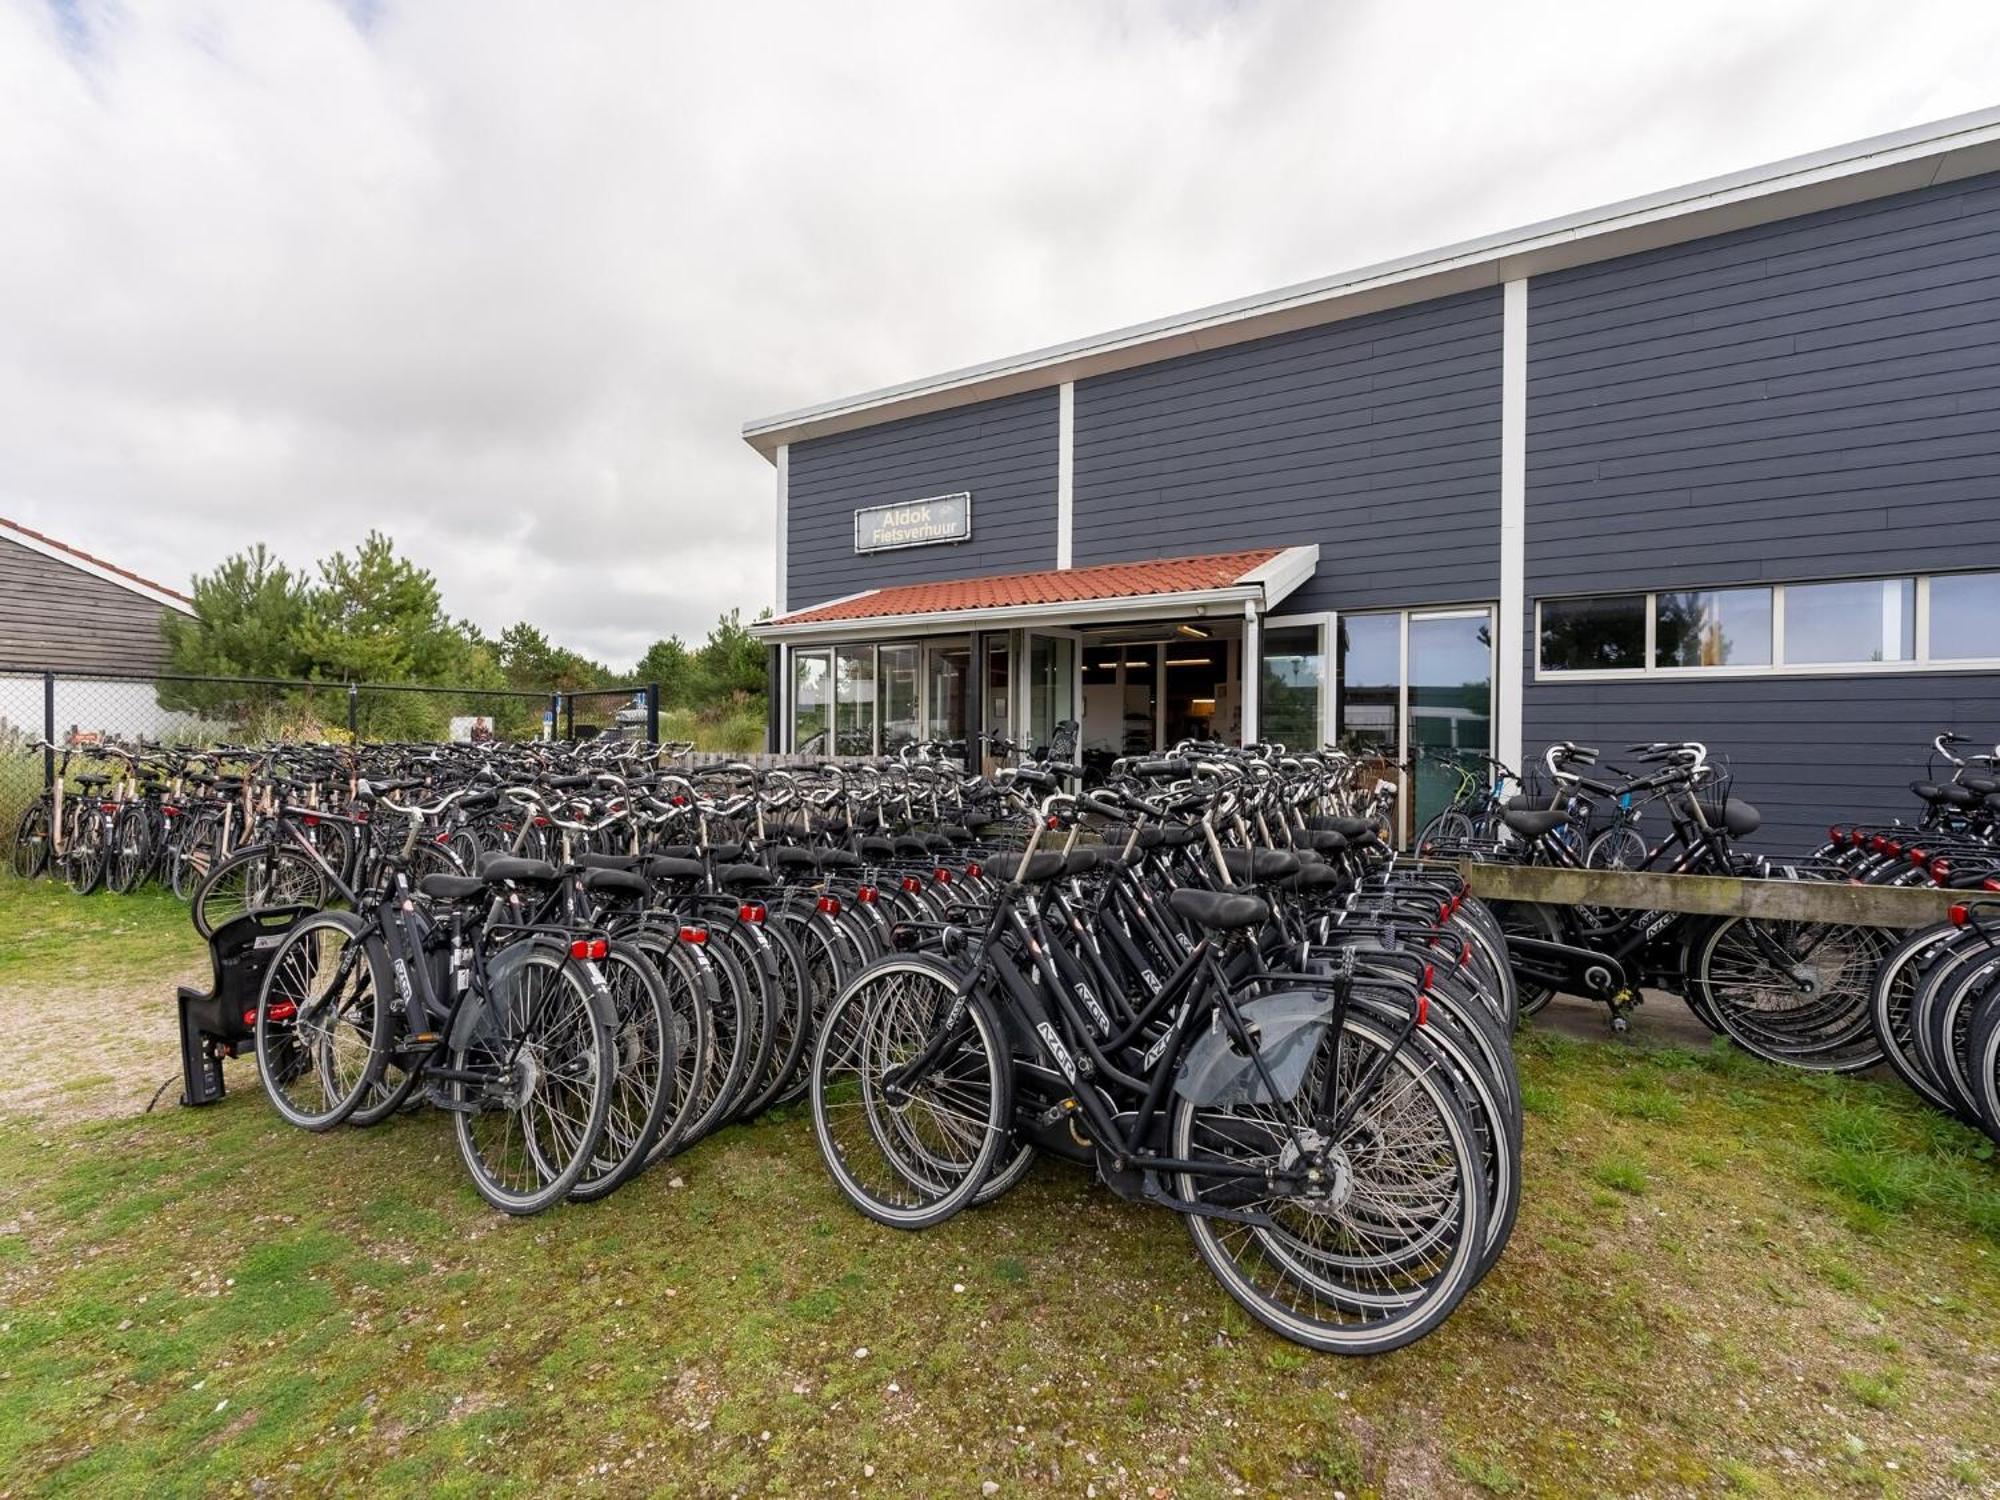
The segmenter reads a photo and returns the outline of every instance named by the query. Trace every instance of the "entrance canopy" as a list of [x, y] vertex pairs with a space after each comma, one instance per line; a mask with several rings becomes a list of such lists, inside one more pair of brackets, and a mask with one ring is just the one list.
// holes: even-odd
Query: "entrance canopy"
[[1308, 545], [1159, 559], [884, 587], [809, 607], [751, 627], [754, 634], [768, 641], [789, 643], [964, 630], [1084, 625], [1105, 620], [1260, 616], [1310, 579], [1320, 558], [1317, 544]]

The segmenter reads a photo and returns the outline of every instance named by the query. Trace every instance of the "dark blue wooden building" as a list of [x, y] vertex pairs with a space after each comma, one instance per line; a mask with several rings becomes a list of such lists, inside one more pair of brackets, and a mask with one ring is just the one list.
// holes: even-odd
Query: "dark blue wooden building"
[[[2000, 741], [2000, 110], [1900, 133], [1309, 283], [747, 424], [743, 435], [777, 467], [778, 534], [774, 736], [783, 746], [862, 752], [998, 729], [1035, 742], [1075, 719], [1085, 753], [1126, 754], [1195, 734], [1299, 743], [1359, 739], [1404, 760], [1421, 744], [1489, 749], [1515, 765], [1548, 742], [1699, 738], [1734, 765], [1738, 792], [1764, 809], [1769, 848], [1807, 846], [1826, 817], [1899, 813], [1938, 729]], [[1420, 773], [1414, 812], [1442, 793]]]

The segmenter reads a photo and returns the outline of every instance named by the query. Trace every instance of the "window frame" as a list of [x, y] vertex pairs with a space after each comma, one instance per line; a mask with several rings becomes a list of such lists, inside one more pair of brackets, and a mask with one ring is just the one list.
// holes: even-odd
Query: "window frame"
[[[1533, 616], [1533, 676], [1537, 683], [1606, 682], [1645, 680], [1710, 680], [1736, 678], [1855, 676], [1925, 672], [2000, 672], [2000, 652], [1988, 657], [1933, 659], [1930, 653], [1930, 587], [1933, 578], [1994, 573], [1993, 568], [1972, 568], [1932, 573], [1906, 572], [1792, 580], [1791, 584], [1757, 581], [1678, 585], [1641, 590], [1589, 589], [1536, 595]], [[1881, 583], [1906, 578], [1913, 580], [1915, 596], [1913, 657], [1901, 661], [1791, 662], [1786, 659], [1786, 604], [1788, 588], [1833, 583]], [[1664, 593], [1695, 593], [1764, 587], [1772, 590], [1771, 642], [1773, 662], [1767, 665], [1663, 666], [1657, 665], [1657, 599]], [[1546, 667], [1541, 657], [1543, 605], [1552, 600], [1633, 596], [1645, 600], [1646, 664], [1636, 668], [1567, 669]]]

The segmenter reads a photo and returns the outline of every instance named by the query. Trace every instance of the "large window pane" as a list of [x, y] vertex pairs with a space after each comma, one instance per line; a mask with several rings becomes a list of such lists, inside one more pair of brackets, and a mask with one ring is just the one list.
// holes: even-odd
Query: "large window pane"
[[1772, 662], [1772, 592], [1768, 587], [1729, 590], [1666, 592], [1656, 595], [1655, 660], [1660, 667], [1768, 666]]
[[1787, 586], [1785, 602], [1785, 659], [1792, 664], [1910, 661], [1914, 656], [1915, 626], [1915, 580], [1905, 578]]
[[1962, 660], [2000, 657], [2000, 573], [1936, 575], [1930, 581], [1930, 657], [1935, 660]]
[[1072, 638], [1030, 634], [1028, 638], [1026, 689], [1027, 695], [1026, 745], [1037, 755], [1045, 751], [1058, 760], [1072, 761], [1079, 753], [1074, 695], [1077, 644]]
[[1642, 670], [1645, 666], [1646, 600], [1644, 594], [1542, 600], [1540, 607], [1539, 665], [1542, 671]]
[[824, 650], [793, 653], [793, 747], [799, 754], [830, 754], [829, 736], [831, 701], [831, 654]]
[[1340, 738], [1343, 744], [1395, 758], [1398, 740], [1397, 719], [1401, 671], [1401, 618], [1400, 614], [1340, 616], [1339, 621]]
[[876, 707], [874, 649], [865, 647], [840, 647], [835, 654], [835, 749], [842, 756], [868, 756], [874, 754], [874, 731]]
[[1295, 749], [1317, 749], [1321, 741], [1321, 705], [1326, 686], [1326, 664], [1320, 627], [1310, 625], [1266, 628], [1261, 635], [1262, 671], [1260, 683], [1259, 738]]
[[983, 709], [984, 732], [999, 739], [1011, 740], [1011, 704], [1010, 643], [1008, 635], [997, 633], [985, 636], [986, 682]]
[[918, 739], [919, 667], [921, 648], [915, 645], [881, 646], [879, 653], [881, 720], [881, 746], [883, 754], [891, 754]]

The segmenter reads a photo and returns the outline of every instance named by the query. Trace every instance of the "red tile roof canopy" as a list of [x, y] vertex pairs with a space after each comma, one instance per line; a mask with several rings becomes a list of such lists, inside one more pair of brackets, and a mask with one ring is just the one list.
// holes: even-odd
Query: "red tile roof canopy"
[[768, 623], [779, 626], [1092, 602], [1222, 589], [1253, 581], [1246, 577], [1278, 557], [1284, 548], [1267, 548], [1250, 551], [1150, 560], [887, 587], [786, 615]]

